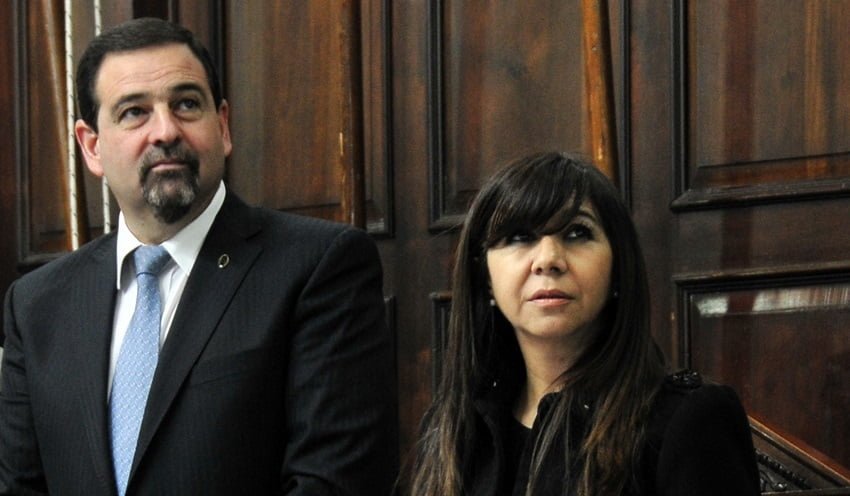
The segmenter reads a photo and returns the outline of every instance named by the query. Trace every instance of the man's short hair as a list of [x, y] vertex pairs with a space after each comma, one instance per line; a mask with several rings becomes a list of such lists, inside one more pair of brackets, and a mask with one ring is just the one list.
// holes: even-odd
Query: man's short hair
[[194, 36], [191, 31], [174, 23], [156, 18], [138, 18], [123, 23], [103, 32], [90, 43], [81, 57], [76, 74], [77, 100], [80, 116], [91, 128], [97, 131], [97, 116], [100, 105], [95, 92], [96, 79], [104, 58], [110, 53], [131, 51], [149, 47], [171, 44], [186, 45], [203, 65], [216, 109], [220, 107], [223, 98], [217, 72], [209, 52]]

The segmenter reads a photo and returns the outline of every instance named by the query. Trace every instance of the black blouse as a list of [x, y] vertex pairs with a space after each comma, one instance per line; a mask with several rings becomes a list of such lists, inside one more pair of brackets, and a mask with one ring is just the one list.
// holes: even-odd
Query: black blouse
[[[516, 419], [512, 417], [505, 425], [504, 439], [506, 440], [505, 445], [506, 476], [503, 487], [499, 493], [511, 494], [515, 483], [517, 473], [520, 469], [520, 464], [523, 452], [530, 437], [532, 430], [524, 425]], [[516, 467], [516, 470], [511, 470], [510, 467]]]
[[[715, 496], [721, 494], [731, 496], [754, 496], [759, 494], [759, 478], [748, 420], [737, 396], [731, 388], [718, 385], [703, 385], [698, 375], [692, 374], [669, 376], [661, 387], [653, 407], [642, 453], [641, 470], [637, 478], [641, 490], [624, 493], [633, 496]], [[479, 419], [473, 450], [464, 471], [464, 494], [475, 496], [515, 496], [524, 495], [533, 440], [541, 427], [536, 422], [531, 432], [520, 430], [521, 425], [512, 417], [510, 405], [498, 391], [490, 391], [496, 393], [477, 398], [475, 405]], [[563, 451], [553, 449], [544, 461], [535, 494], [560, 496], [565, 491], [564, 472], [565, 463]], [[557, 397], [552, 393], [541, 400], [537, 418], [542, 419]], [[496, 390], [500, 387], [494, 382], [491, 389]]]

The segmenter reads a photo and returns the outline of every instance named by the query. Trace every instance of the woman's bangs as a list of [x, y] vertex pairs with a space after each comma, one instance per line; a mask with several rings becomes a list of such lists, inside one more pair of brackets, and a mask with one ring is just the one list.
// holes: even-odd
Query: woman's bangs
[[552, 167], [544, 171], [538, 170], [517, 180], [516, 184], [507, 184], [502, 188], [502, 196], [495, 206], [486, 230], [485, 248], [490, 248], [506, 238], [520, 232], [530, 232], [542, 234], [548, 234], [559, 231], [566, 227], [575, 216], [584, 200], [584, 185], [578, 177], [564, 177], [562, 168]]

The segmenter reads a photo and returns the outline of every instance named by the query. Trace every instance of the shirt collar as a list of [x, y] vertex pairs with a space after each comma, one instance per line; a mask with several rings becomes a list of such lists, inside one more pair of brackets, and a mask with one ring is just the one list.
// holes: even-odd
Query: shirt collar
[[[226, 189], [222, 181], [209, 205], [200, 215], [171, 238], [161, 243], [180, 269], [187, 274], [191, 271], [198, 254], [215, 218], [220, 210], [226, 195]], [[123, 266], [128, 254], [142, 244], [127, 227], [123, 212], [119, 213], [116, 253], [117, 273], [116, 287], [120, 292]]]

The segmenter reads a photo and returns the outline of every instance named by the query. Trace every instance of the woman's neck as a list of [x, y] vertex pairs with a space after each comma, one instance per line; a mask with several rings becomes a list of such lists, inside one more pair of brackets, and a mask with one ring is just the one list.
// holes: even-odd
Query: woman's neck
[[560, 380], [563, 374], [572, 364], [577, 357], [577, 353], [571, 350], [556, 349], [557, 347], [545, 347], [527, 346], [520, 345], [525, 364], [526, 372], [526, 381], [522, 388], [514, 405], [513, 413], [515, 418], [527, 427], [531, 427], [537, 415], [537, 409], [541, 399], [548, 393], [560, 391], [562, 387]]

